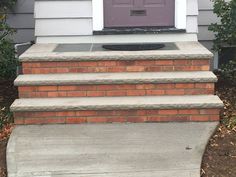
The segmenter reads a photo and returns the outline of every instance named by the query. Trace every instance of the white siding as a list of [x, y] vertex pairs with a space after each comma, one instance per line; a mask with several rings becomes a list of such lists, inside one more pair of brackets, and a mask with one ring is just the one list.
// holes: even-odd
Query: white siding
[[74, 36], [81, 35], [92, 35], [92, 20], [90, 19], [37, 19], [36, 21], [35, 32], [36, 36], [67, 36], [76, 35]]
[[92, 12], [91, 5], [91, 1], [36, 1], [35, 6], [35, 19], [42, 18], [87, 18], [92, 18]]
[[209, 31], [208, 28], [211, 23], [214, 23], [219, 21], [216, 16], [213, 12], [213, 4], [211, 0], [198, 0], [199, 5], [199, 9], [198, 26], [199, 29], [198, 38], [201, 43], [209, 49], [211, 49], [213, 44], [212, 41], [214, 39], [214, 35], [213, 32]]

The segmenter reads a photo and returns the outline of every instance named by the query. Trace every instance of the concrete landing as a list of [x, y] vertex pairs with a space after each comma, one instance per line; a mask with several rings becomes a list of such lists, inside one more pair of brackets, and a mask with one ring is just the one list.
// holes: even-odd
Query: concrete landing
[[19, 126], [14, 129], [9, 141], [7, 151], [7, 162], [9, 177], [200, 177], [200, 165], [205, 146], [210, 136], [217, 125], [217, 121], [210, 123], [174, 123], [140, 124], [119, 124], [61, 125], [29, 126]]

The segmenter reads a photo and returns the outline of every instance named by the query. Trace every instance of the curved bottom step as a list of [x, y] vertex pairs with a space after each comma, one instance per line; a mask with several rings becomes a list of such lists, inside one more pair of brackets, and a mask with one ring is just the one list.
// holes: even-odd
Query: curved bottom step
[[200, 169], [201, 161], [204, 150], [209, 138], [217, 126], [217, 123], [154, 123], [150, 124], [112, 124], [90, 125], [71, 125], [19, 126], [14, 129], [9, 142], [7, 152], [7, 162], [9, 177], [37, 177], [41, 176], [60, 177], [73, 177], [77, 176], [86, 177], [161, 177], [200, 177]]

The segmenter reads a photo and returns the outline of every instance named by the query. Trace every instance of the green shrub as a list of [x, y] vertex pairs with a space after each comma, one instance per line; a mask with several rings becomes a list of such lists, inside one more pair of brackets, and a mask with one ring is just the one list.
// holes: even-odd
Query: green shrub
[[5, 39], [0, 41], [0, 79], [14, 79], [16, 75], [16, 70], [18, 63], [17, 59], [15, 57], [15, 53], [13, 45], [11, 42], [11, 41]]
[[215, 32], [214, 49], [216, 51], [220, 51], [223, 46], [230, 45], [228, 46], [236, 45], [236, 0], [232, 0], [228, 1], [224, 0], [212, 0], [214, 3], [214, 12], [220, 20], [220, 22], [219, 24], [215, 23], [210, 25], [209, 30]]
[[13, 29], [8, 25], [6, 21], [8, 12], [13, 6], [16, 2], [16, 0], [1, 0], [0, 3], [0, 79], [13, 79], [16, 75], [17, 59], [16, 61], [14, 48], [12, 43], [13, 42], [9, 40], [10, 34], [11, 36], [14, 32], [14, 29]]
[[225, 84], [236, 86], [236, 59], [232, 59], [234, 60], [229, 61], [229, 63], [222, 65], [222, 66], [218, 71], [219, 75], [219, 79], [221, 83], [227, 83]]

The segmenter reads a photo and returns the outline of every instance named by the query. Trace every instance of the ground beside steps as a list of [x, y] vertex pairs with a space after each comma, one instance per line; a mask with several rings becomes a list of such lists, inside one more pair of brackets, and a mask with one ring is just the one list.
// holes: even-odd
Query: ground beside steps
[[161, 123], [139, 124], [102, 124], [72, 125], [47, 125], [17, 126], [14, 130], [9, 141], [7, 152], [8, 177], [12, 177], [200, 177], [200, 169], [201, 159], [207, 142], [214, 130], [217, 124], [216, 122], [206, 123]]

